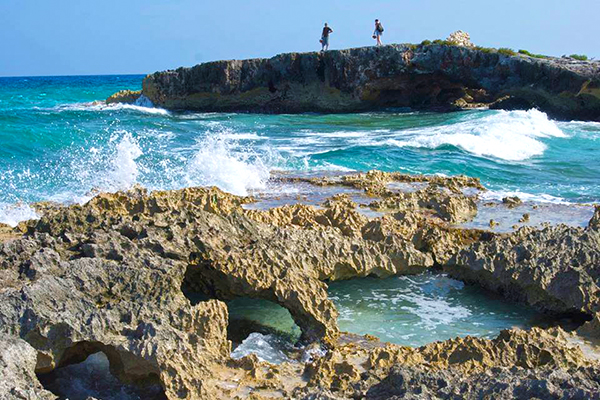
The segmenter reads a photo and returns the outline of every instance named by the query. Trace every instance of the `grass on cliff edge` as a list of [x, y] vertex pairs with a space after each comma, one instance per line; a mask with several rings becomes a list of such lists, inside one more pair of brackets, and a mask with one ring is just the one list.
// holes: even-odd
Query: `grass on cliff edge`
[[522, 54], [530, 57], [537, 58], [545, 59], [549, 57], [544, 55], [538, 54], [534, 54], [529, 52], [529, 51], [522, 49], [521, 49], [517, 52], [520, 54]]
[[[545, 55], [539, 54], [534, 54], [526, 50], [521, 49], [517, 53], [513, 49], [507, 48], [498, 48], [500, 49], [478, 46], [473, 49], [480, 51], [484, 53], [497, 53], [509, 56], [525, 55], [531, 57], [535, 58], [546, 59], [550, 57]], [[453, 42], [446, 40], [437, 39], [433, 41], [429, 40], [425, 40], [420, 43], [420, 46], [428, 46], [433, 44], [437, 45], [456, 46], [458, 45]], [[583, 55], [572, 55], [569, 57], [581, 60], [587, 60], [587, 56]]]
[[589, 58], [585, 55], [584, 55], [573, 54], [568, 57], [575, 59], [576, 60], [583, 61], [587, 61], [588, 59]]

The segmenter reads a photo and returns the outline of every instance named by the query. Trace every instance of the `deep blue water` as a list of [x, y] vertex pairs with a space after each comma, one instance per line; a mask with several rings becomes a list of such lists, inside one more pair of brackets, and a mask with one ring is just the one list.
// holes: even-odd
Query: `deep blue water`
[[600, 123], [555, 122], [536, 110], [511, 112], [479, 110], [446, 114], [393, 112], [333, 115], [277, 115], [194, 113], [175, 114], [159, 109], [126, 105], [107, 106], [99, 102], [120, 89], [140, 89], [143, 76], [85, 76], [77, 77], [0, 78], [0, 222], [12, 223], [30, 215], [27, 207], [14, 205], [44, 200], [67, 202], [87, 200], [92, 189], [111, 190], [123, 189], [137, 183], [152, 189], [212, 184], [241, 195], [254, 188], [265, 189], [270, 170], [280, 169], [298, 172], [377, 169], [418, 173], [463, 174], [480, 177], [496, 198], [514, 192], [526, 198], [544, 201], [594, 202], [600, 201]]

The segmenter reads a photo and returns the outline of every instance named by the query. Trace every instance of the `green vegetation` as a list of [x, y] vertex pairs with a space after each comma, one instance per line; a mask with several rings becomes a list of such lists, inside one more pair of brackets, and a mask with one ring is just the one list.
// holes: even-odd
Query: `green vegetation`
[[513, 49], [507, 48], [500, 48], [496, 51], [500, 54], [506, 55], [509, 56], [514, 56], [517, 54]]
[[421, 42], [421, 46], [427, 46], [432, 44], [433, 43], [429, 40], [425, 40]]
[[589, 58], [585, 55], [584, 55], [573, 54], [569, 57], [580, 61], [587, 61], [588, 59]]
[[522, 49], [521, 48], [518, 52], [519, 54], [526, 55], [530, 57], [544, 59], [545, 59], [549, 57], [544, 55], [538, 54], [534, 54], [529, 52], [529, 51]]
[[478, 46], [476, 46], [475, 49], [481, 52], [486, 53], [492, 53], [496, 51], [494, 48], [490, 48]]

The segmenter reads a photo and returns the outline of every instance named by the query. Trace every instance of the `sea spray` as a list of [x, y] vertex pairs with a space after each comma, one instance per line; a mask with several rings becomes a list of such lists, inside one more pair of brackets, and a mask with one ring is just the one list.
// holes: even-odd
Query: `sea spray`
[[547, 115], [534, 109], [527, 111], [498, 111], [491, 115], [481, 118], [475, 118], [453, 124], [433, 127], [412, 129], [400, 132], [394, 137], [387, 140], [386, 144], [395, 146], [424, 147], [434, 149], [446, 145], [452, 145], [478, 156], [488, 156], [510, 161], [521, 161], [543, 154], [547, 147], [540, 138], [559, 137], [565, 137], [565, 135], [556, 123], [548, 119]]
[[39, 218], [37, 214], [29, 205], [22, 203], [0, 203], [0, 223], [15, 227], [19, 222]]
[[[136, 161], [143, 153], [139, 145], [129, 132], [125, 132], [123, 136], [116, 147], [116, 153], [112, 161], [112, 165], [108, 175], [108, 180], [104, 189], [108, 191], [125, 190], [131, 188], [137, 181], [139, 173], [139, 168]], [[116, 138], [111, 140], [113, 142]]]
[[239, 195], [247, 195], [249, 189], [264, 189], [269, 176], [269, 168], [257, 153], [249, 149], [235, 148], [235, 141], [217, 136], [209, 136], [201, 141], [200, 147], [188, 165], [187, 174], [187, 181], [189, 186], [216, 186], [228, 192]]

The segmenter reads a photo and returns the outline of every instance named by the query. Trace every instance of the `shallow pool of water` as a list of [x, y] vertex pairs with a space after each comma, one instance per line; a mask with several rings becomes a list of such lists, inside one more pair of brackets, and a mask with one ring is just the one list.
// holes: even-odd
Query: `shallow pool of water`
[[[329, 295], [339, 311], [339, 325], [341, 330], [361, 335], [368, 334], [374, 335], [385, 341], [407, 346], [420, 346], [431, 342], [470, 335], [491, 338], [496, 337], [501, 330], [514, 327], [527, 328], [549, 323], [545, 317], [531, 308], [520, 304], [515, 304], [474, 286], [470, 286], [441, 274], [428, 274], [382, 279], [370, 278], [333, 282], [329, 286]], [[271, 302], [240, 299], [229, 304], [230, 319], [249, 320], [264, 328], [264, 333], [279, 332], [293, 340], [299, 338], [300, 330], [293, 322], [287, 310]]]

